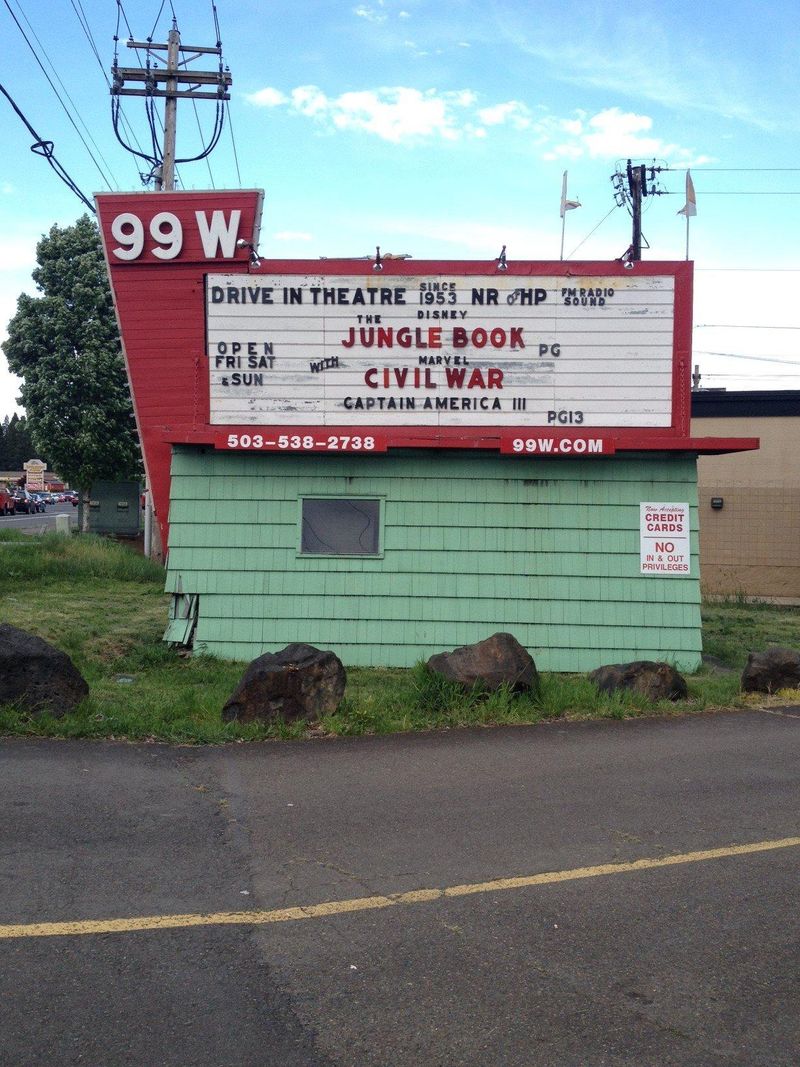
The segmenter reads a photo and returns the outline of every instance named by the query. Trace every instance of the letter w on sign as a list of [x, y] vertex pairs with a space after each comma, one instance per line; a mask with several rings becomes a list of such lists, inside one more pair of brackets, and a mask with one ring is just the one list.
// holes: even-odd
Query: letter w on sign
[[198, 229], [203, 248], [204, 255], [211, 259], [216, 258], [220, 255], [225, 258], [233, 258], [235, 254], [236, 244], [241, 216], [241, 211], [237, 209], [231, 211], [226, 219], [226, 213], [220, 210], [213, 211], [210, 223], [205, 212], [201, 211], [195, 212]]

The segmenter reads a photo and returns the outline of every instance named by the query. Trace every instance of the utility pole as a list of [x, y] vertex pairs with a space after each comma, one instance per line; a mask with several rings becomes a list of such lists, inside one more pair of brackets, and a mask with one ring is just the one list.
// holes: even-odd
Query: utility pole
[[657, 176], [665, 167], [642, 164], [633, 164], [629, 158], [624, 173], [619, 163], [616, 171], [611, 177], [614, 190], [614, 196], [617, 206], [626, 206], [632, 218], [632, 238], [630, 246], [622, 258], [628, 261], [640, 261], [642, 256], [642, 246], [650, 247], [642, 233], [642, 207], [643, 197], [661, 195], [663, 191], [657, 187]]
[[627, 159], [627, 168], [628, 189], [630, 198], [632, 214], [632, 231], [631, 254], [630, 258], [634, 261], [640, 261], [642, 248], [641, 216], [642, 212], [642, 197], [647, 195], [646, 170], [645, 165], [633, 166], [631, 160]]
[[[155, 191], [173, 190], [176, 158], [177, 104], [179, 99], [213, 99], [219, 102], [230, 100], [229, 90], [232, 80], [230, 72], [222, 69], [220, 42], [216, 47], [182, 46], [175, 19], [166, 44], [128, 40], [127, 47], [152, 52], [166, 52], [166, 65], [163, 69], [151, 65], [149, 59], [146, 67], [120, 67], [115, 63], [112, 69], [113, 79], [111, 90], [113, 96], [136, 96], [165, 99], [163, 144], [160, 168], [155, 169]], [[218, 71], [190, 71], [187, 65], [204, 55], [215, 55], [221, 58]], [[125, 88], [125, 82], [141, 83], [144, 88]], [[202, 86], [215, 86], [214, 90], [203, 90]]]
[[180, 37], [179, 31], [174, 25], [168, 34], [166, 78], [166, 89], [167, 95], [165, 99], [163, 158], [160, 180], [156, 184], [158, 189], [173, 190], [177, 123], [177, 80]]

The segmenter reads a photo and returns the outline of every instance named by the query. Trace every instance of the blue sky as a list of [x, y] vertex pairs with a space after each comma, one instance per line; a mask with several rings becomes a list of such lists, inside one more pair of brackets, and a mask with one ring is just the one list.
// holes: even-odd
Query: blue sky
[[[665, 195], [645, 200], [645, 259], [684, 259], [686, 232], [683, 216], [686, 167], [691, 167], [699, 211], [690, 224], [690, 256], [696, 263], [694, 347], [705, 385], [744, 388], [800, 388], [800, 151], [800, 22], [794, 2], [673, 3], [659, 7], [586, 2], [371, 0], [360, 2], [219, 0], [217, 7], [224, 57], [233, 75], [230, 121], [210, 161], [179, 166], [179, 182], [186, 189], [256, 187], [266, 189], [260, 253], [266, 258], [368, 255], [376, 248], [419, 258], [494, 259], [505, 244], [509, 259], [558, 259], [561, 239], [559, 208], [562, 172], [569, 172], [569, 195], [583, 206], [566, 214], [566, 258], [617, 259], [631, 242], [631, 220], [624, 207], [615, 207], [610, 175], [627, 158], [668, 167], [659, 177]], [[215, 43], [211, 1], [111, 0], [4, 0], [0, 7], [0, 81], [83, 192], [142, 188], [137, 161], [115, 142], [107, 81], [118, 31], [120, 66], [141, 64], [125, 39], [165, 41], [174, 9], [184, 46]], [[0, 182], [0, 339], [21, 291], [32, 291], [36, 241], [54, 224], [69, 225], [85, 210], [42, 158], [30, 152], [31, 136], [4, 98], [0, 98], [0, 128], [6, 164]], [[178, 155], [192, 155], [213, 124], [213, 103], [179, 104]], [[17, 385], [0, 356], [0, 416], [14, 412]], [[143, 104], [129, 97], [123, 109], [140, 143], [146, 142]], [[36, 57], [12, 17], [13, 12], [33, 46]], [[212, 69], [212, 56], [193, 67]], [[35, 57], [58, 89], [57, 97]]]

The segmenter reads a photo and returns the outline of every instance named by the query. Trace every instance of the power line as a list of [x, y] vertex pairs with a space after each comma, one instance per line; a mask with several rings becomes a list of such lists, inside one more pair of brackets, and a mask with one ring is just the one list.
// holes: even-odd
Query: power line
[[709, 273], [719, 273], [722, 271], [733, 271], [742, 274], [800, 274], [800, 267], [694, 267], [695, 272], [702, 271]]
[[128, 18], [121, 0], [117, 0], [117, 8], [118, 12], [117, 21], [117, 38], [119, 33], [119, 21], [120, 15], [124, 20], [128, 30], [129, 38], [133, 40], [133, 33]]
[[4, 95], [35, 140], [31, 150], [44, 157], [59, 177], [83, 203], [93, 215], [97, 213], [92, 203], [80, 189], [65, 169], [55, 158], [53, 142], [43, 140], [29, 122], [6, 89], [0, 83], [0, 92]]
[[[140, 179], [146, 185], [152, 174], [152, 170], [157, 164], [157, 159], [147, 155], [123, 112], [119, 97], [112, 94], [111, 101], [112, 126], [117, 140], [135, 156], [144, 160], [151, 165], [151, 175], [147, 176], [140, 173]], [[128, 39], [133, 41], [133, 33], [128, 18], [121, 0], [117, 0], [117, 14], [115, 32], [113, 39], [114, 45], [113, 68], [116, 69], [118, 65], [118, 45], [120, 37], [120, 23], [123, 18], [128, 31]], [[126, 128], [130, 138], [137, 148], [132, 148], [123, 141], [119, 132], [120, 120]]]
[[[196, 100], [192, 99], [192, 104], [198, 130], [202, 142], [203, 134]], [[210, 184], [212, 189], [216, 188], [214, 181], [210, 163], [210, 158], [206, 155], [205, 160], [208, 171]]]
[[[695, 173], [720, 172], [733, 172], [737, 173], [742, 172], [774, 173], [775, 172], [800, 172], [800, 168], [792, 168], [786, 167], [782, 168], [770, 167], [725, 168], [708, 167], [703, 166], [695, 168]], [[669, 168], [674, 170], [675, 168]]]
[[[57, 89], [40, 59], [25, 31], [7, 0], [3, 0], [5, 5], [31, 52], [59, 102], [67, 117], [84, 146], [91, 159], [98, 171], [104, 184], [109, 188], [117, 181], [110, 181], [104, 172], [88, 145], [84, 137], [61, 97]], [[30, 23], [23, 11], [23, 16], [30, 27]], [[52, 64], [48, 56], [48, 61], [52, 68]], [[75, 107], [74, 103], [70, 99], [70, 103]], [[37, 42], [41, 45], [37, 38]], [[58, 74], [54, 75], [58, 78]]]
[[[702, 378], [721, 378], [731, 380], [738, 380], [753, 381], [753, 376], [751, 375], [726, 373], [722, 372], [704, 372], [702, 374]], [[767, 376], [768, 380], [777, 379], [796, 379], [800, 374], [772, 373]]]
[[81, 0], [78, 0], [76, 7], [75, 0], [71, 0], [71, 4], [81, 26], [100, 67], [105, 76], [105, 73], [100, 55], [93, 38], [87, 17], [83, 9]]
[[[164, 9], [165, 4], [166, 0], [161, 0], [161, 4], [158, 13], [154, 22], [153, 27], [148, 37], [148, 42], [154, 37], [158, 22]], [[174, 17], [174, 11], [173, 14]]]
[[211, 0], [211, 5], [216, 35], [217, 46], [221, 48], [221, 36], [218, 15], [216, 4], [215, 0]]
[[800, 326], [788, 325], [778, 325], [732, 324], [695, 324], [694, 328], [724, 328], [747, 329], [770, 329], [793, 330], [800, 330]]
[[[72, 124], [78, 133], [91, 158], [107, 185], [117, 184], [110, 166], [94, 138], [80, 115], [79, 110], [59, 75], [54, 65], [36, 32], [18, 0], [17, 1], [17, 6], [37, 43], [49, 66], [67, 98], [71, 106], [82, 126], [112, 178], [114, 182], [110, 182], [90, 152], [74, 121], [70, 117], [66, 107], [59, 96], [37, 56], [35, 51], [16, 18], [15, 21], [19, 29], [33, 53], [42, 70], [60, 102]], [[6, 3], [7, 8], [9, 3]]]
[[[111, 84], [93, 36], [88, 18], [84, 10], [81, 0], [74, 0], [70, 0], [71, 4], [99, 66], [107, 87], [110, 91]], [[130, 126], [126, 117], [122, 114], [122, 120], [138, 147], [141, 148], [135, 133]]]
[[[800, 196], [800, 191], [788, 191], [768, 190], [764, 191], [754, 190], [722, 191], [701, 189], [697, 191], [698, 195], [707, 196], [724, 195], [751, 196], [791, 196], [796, 195]], [[684, 195], [684, 193], [671, 193], [667, 195]]]
[[237, 175], [237, 180], [240, 188], [242, 184], [242, 180], [239, 165], [238, 155], [234, 135], [232, 117], [230, 107], [228, 110], [228, 124], [231, 142], [234, 158], [235, 167]]
[[[151, 137], [155, 155], [154, 165], [158, 166], [161, 161], [161, 155], [160, 140], [164, 134], [164, 124], [161, 115], [156, 109], [154, 100], [149, 99], [146, 104], [146, 112], [151, 133]], [[176, 184], [182, 185], [182, 183], [176, 162], [174, 170]], [[155, 129], [157, 123], [159, 132], [157, 133]]]
[[781, 364], [797, 366], [800, 367], [800, 360], [788, 360], [779, 358], [756, 356], [724, 352], [702, 351], [696, 351], [694, 355], [702, 355], [740, 359]]
[[[227, 118], [231, 144], [238, 184], [242, 186], [242, 179], [239, 164], [237, 147], [234, 133], [232, 113], [230, 105], [227, 108]], [[220, 50], [220, 68], [222, 65], [222, 59], [221, 50], [222, 46], [221, 35], [217, 6], [215, 0], [211, 0], [211, 6], [216, 36], [216, 42], [217, 46]]]
[[574, 254], [599, 228], [610, 216], [616, 209], [619, 205], [615, 204], [613, 207], [569, 254], [565, 259], [570, 259]]

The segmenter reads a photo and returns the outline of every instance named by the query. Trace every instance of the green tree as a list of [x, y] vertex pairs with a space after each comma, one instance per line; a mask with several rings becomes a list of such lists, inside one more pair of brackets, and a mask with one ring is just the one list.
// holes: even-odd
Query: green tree
[[37, 245], [37, 266], [32, 275], [41, 296], [21, 295], [3, 347], [11, 370], [23, 379], [20, 397], [28, 415], [27, 424], [35, 448], [46, 455], [56, 471], [86, 497], [94, 480], [137, 478], [141, 470], [141, 457], [109, 285], [97, 226], [86, 214], [70, 227], [53, 226]]
[[33, 443], [28, 423], [25, 416], [20, 417], [16, 413], [9, 419], [7, 415], [0, 430], [0, 469], [21, 471], [23, 463], [32, 458], [40, 458], [47, 463], [44, 455], [37, 455], [37, 450]]

